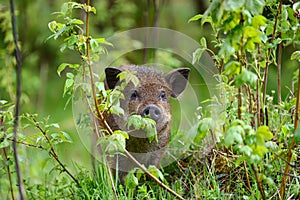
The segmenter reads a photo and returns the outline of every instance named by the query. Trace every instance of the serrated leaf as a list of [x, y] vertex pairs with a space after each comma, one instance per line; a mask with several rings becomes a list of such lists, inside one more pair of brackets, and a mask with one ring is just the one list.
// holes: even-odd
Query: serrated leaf
[[97, 144], [101, 144], [102, 148], [103, 146], [104, 151], [110, 155], [114, 155], [117, 153], [121, 153], [125, 151], [126, 144], [125, 137], [124, 138], [123, 134], [114, 134], [104, 137], [100, 137], [97, 143]]
[[131, 115], [128, 119], [127, 124], [127, 128], [130, 128], [132, 126], [136, 129], [141, 129], [143, 126], [143, 121], [141, 116], [139, 115]]
[[239, 126], [233, 126], [229, 128], [226, 132], [226, 135], [224, 141], [226, 146], [229, 146], [235, 143], [235, 142], [239, 144], [242, 144], [243, 142], [243, 137], [241, 136], [245, 134], [243, 129], [242, 127], [238, 125]]

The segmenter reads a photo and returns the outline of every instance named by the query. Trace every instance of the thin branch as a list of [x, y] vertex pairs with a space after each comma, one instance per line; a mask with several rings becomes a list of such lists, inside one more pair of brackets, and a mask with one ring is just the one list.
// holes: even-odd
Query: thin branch
[[[7, 170], [9, 182], [10, 187], [10, 191], [12, 199], [13, 200], [15, 199], [14, 195], [13, 186], [11, 175], [10, 165], [8, 163], [7, 166]], [[2, 108], [0, 104], [0, 132], [1, 131], [3, 131], [4, 133], [5, 129], [4, 122], [4, 118], [1, 114], [2, 114]], [[4, 156], [6, 161], [9, 161], [10, 159], [7, 154], [6, 149], [7, 148], [3, 148], [3, 150]], [[4, 135], [4, 139], [6, 136], [7, 135]], [[1, 96], [0, 98], [1, 100]]]
[[[33, 122], [35, 127], [40, 130], [43, 135], [47, 141], [47, 142], [50, 146], [50, 150], [49, 153], [58, 163], [62, 168], [62, 170], [68, 174], [79, 187], [80, 187], [80, 183], [79, 182], [65, 166], [60, 160], [54, 149], [52, 144], [49, 138], [46, 133], [46, 129], [45, 131], [38, 123], [32, 115], [31, 114], [31, 118]], [[40, 146], [35, 146], [35, 147], [43, 149], [46, 149]], [[30, 145], [28, 146], [34, 146], [32, 145], [28, 144]]]
[[[107, 130], [111, 130], [111, 129], [104, 118], [103, 114], [100, 112], [97, 99], [96, 93], [96, 89], [95, 84], [94, 77], [91, 65], [90, 51], [89, 32], [89, 12], [86, 12], [85, 32], [87, 38], [86, 43], [86, 47], [87, 63], [89, 71], [91, 83], [91, 87], [93, 95], [94, 103], [97, 114], [97, 115], [102, 121]], [[109, 174], [110, 182], [114, 195], [114, 199], [116, 200], [118, 199], [116, 189], [114, 185], [112, 175], [111, 170], [107, 165], [107, 169]], [[90, 6], [90, 0], [87, 0], [87, 6]]]
[[156, 182], [162, 187], [172, 194], [178, 199], [184, 200], [184, 198], [177, 193], [162, 182], [157, 178], [150, 173], [145, 166], [140, 163], [126, 150], [125, 149], [124, 153], [127, 157], [135, 163], [139, 168], [143, 170], [143, 172], [147, 174], [150, 178]]
[[260, 178], [258, 174], [258, 172], [255, 166], [253, 165], [255, 164], [251, 164], [251, 166], [254, 172], [257, 184], [259, 190], [263, 200], [267, 199], [266, 198], [265, 193], [263, 186], [263, 185]]
[[[267, 52], [267, 60], [265, 68], [264, 78], [263, 83], [263, 103], [265, 103], [266, 94], [267, 86], [268, 71], [270, 62], [269, 60], [271, 53], [272, 48], [269, 48]], [[270, 42], [271, 44], [274, 40], [276, 36], [277, 26], [279, 14], [281, 14], [281, 10], [279, 9], [278, 8], [278, 10], [275, 17], [275, 21], [273, 29], [272, 37]], [[281, 7], [282, 7], [282, 0], [280, 0], [279, 8]]]
[[[10, 187], [10, 191], [12, 199], [13, 200], [15, 199], [14, 195], [13, 186], [11, 174], [10, 167], [8, 163], [7, 166], [7, 170], [8, 176]], [[10, 159], [7, 154], [6, 152], [6, 148], [3, 148], [3, 151], [5, 158], [6, 161], [9, 161]]]
[[[281, 184], [280, 189], [280, 198], [283, 199], [284, 199], [286, 183], [287, 178], [287, 174], [289, 174], [290, 166], [289, 162], [290, 163], [291, 163], [292, 157], [293, 152], [292, 152], [295, 147], [296, 143], [294, 137], [292, 138], [292, 142], [288, 150], [287, 159], [284, 171], [284, 175], [283, 175]], [[296, 109], [294, 123], [294, 135], [299, 125], [299, 118], [300, 100], [300, 66], [299, 64], [298, 82], [297, 92]]]
[[16, 86], [16, 101], [15, 110], [13, 134], [14, 141], [13, 144], [13, 148], [17, 178], [17, 182], [19, 191], [19, 195], [21, 200], [25, 199], [25, 193], [22, 179], [21, 174], [21, 172], [19, 164], [17, 148], [17, 142], [16, 144], [17, 139], [17, 135], [19, 123], [20, 104], [21, 92], [21, 82], [22, 64], [21, 53], [18, 44], [18, 36], [16, 20], [15, 13], [15, 7], [14, 0], [10, 0], [11, 21], [12, 25], [13, 32], [13, 36], [15, 48], [15, 55], [17, 63], [16, 70]]

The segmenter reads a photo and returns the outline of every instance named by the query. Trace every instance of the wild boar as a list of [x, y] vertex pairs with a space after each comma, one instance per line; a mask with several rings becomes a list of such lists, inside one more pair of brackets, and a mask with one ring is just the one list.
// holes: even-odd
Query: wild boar
[[[106, 89], [114, 89], [119, 81], [118, 74], [125, 70], [127, 70], [135, 73], [135, 75], [139, 80], [139, 84], [136, 88], [132, 83], [128, 84], [123, 92], [125, 99], [120, 101], [120, 105], [125, 114], [122, 116], [117, 116], [110, 113], [107, 117], [107, 121], [113, 130], [117, 130], [119, 129], [128, 131], [129, 135], [129, 139], [126, 142], [126, 148], [138, 161], [146, 166], [152, 165], [159, 167], [160, 162], [169, 140], [170, 132], [171, 116], [169, 99], [171, 97], [175, 98], [183, 92], [187, 84], [190, 70], [189, 68], [180, 68], [172, 71], [165, 75], [160, 71], [151, 67], [131, 65], [127, 65], [119, 68], [107, 67], [105, 70], [106, 79], [105, 84]], [[156, 126], [158, 142], [154, 141], [150, 142], [145, 132], [139, 130], [135, 131], [126, 130], [126, 122], [129, 116], [134, 114], [144, 116], [142, 117], [148, 116], [156, 122]], [[129, 159], [123, 156], [118, 156], [117, 166], [121, 180], [124, 178], [128, 171], [135, 167], [136, 167]]]

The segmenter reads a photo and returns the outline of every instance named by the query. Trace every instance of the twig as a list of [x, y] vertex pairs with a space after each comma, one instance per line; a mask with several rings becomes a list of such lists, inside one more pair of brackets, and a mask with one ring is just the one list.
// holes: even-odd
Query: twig
[[[60, 160], [54, 149], [52, 144], [49, 138], [46, 133], [46, 132], [38, 123], [32, 115], [31, 114], [31, 118], [36, 128], [39, 129], [47, 141], [47, 142], [50, 146], [50, 150], [49, 153], [58, 163], [62, 168], [63, 169], [62, 171], [66, 172], [80, 188], [80, 184], [79, 182], [71, 173], [64, 165]], [[46, 149], [40, 146], [35, 146], [36, 147], [43, 149]], [[29, 146], [33, 146], [34, 147], [34, 145], [30, 145], [29, 143]]]
[[[12, 181], [10, 167], [11, 166], [7, 165], [7, 170], [9, 181], [10, 186], [10, 190], [11, 196], [13, 200], [15, 199], [14, 194]], [[2, 114], [2, 107], [0, 104], [0, 131], [3, 131], [4, 133], [5, 129], [4, 122], [4, 118]], [[6, 151], [6, 148], [3, 148], [3, 151], [5, 158], [6, 161], [9, 161], [9, 158]], [[7, 137], [6, 136], [5, 134], [3, 138]], [[1, 96], [0, 98], [1, 100]]]
[[25, 195], [23, 183], [21, 175], [21, 172], [19, 164], [17, 148], [17, 142], [16, 144], [17, 139], [17, 135], [19, 123], [20, 102], [21, 94], [21, 82], [22, 64], [21, 53], [18, 44], [18, 35], [16, 22], [15, 11], [15, 7], [14, 0], [10, 0], [11, 21], [12, 25], [13, 33], [13, 37], [15, 48], [15, 55], [17, 63], [16, 70], [17, 68], [16, 77], [16, 99], [15, 112], [14, 121], [13, 136], [14, 140], [13, 144], [13, 148], [17, 178], [17, 182], [19, 191], [19, 195], [21, 200], [25, 199]]
[[[260, 83], [259, 79], [257, 79], [256, 92], [256, 98], [257, 112], [256, 110], [257, 114], [256, 113], [257, 117], [257, 122], [255, 128], [256, 126], [256, 128], [262, 124], [262, 123], [260, 122], [264, 120], [261, 120], [261, 105], [260, 101], [261, 96]], [[259, 73], [260, 71], [260, 67], [259, 63], [260, 59], [260, 55], [258, 58], [257, 67]], [[261, 52], [260, 45], [261, 44], [258, 44], [258, 47], [257, 52], [259, 56]]]
[[[269, 60], [272, 48], [269, 48], [267, 52], [267, 60], [265, 68], [264, 78], [263, 83], [263, 103], [265, 103], [266, 94], [267, 84], [268, 73], [269, 63], [270, 65]], [[271, 44], [274, 40], [276, 36], [277, 26], [279, 14], [281, 14], [281, 10], [279, 9], [278, 9], [277, 13], [276, 13], [274, 25], [273, 30], [272, 37], [270, 42]], [[280, 0], [279, 8], [281, 7], [282, 7], [282, 0]]]
[[[89, 12], [86, 12], [85, 32], [87, 38], [86, 43], [86, 47], [87, 63], [89, 71], [90, 76], [92, 93], [93, 93], [94, 104], [97, 112], [97, 116], [101, 118], [99, 119], [104, 119], [104, 117], [102, 113], [100, 112], [99, 108], [96, 94], [96, 90], [94, 78], [92, 69], [91, 64], [90, 52], [89, 33]], [[111, 170], [107, 165], [107, 169], [109, 173], [110, 182], [114, 195], [114, 199], [116, 200], [118, 199], [116, 189], [113, 182], [113, 178], [112, 175]], [[107, 123], [106, 120], [103, 120], [103, 123], [107, 129], [107, 130], [111, 130], [111, 129]], [[90, 6], [90, 0], [87, 0], [87, 6]]]
[[126, 150], [125, 149], [124, 153], [127, 157], [135, 163], [139, 168], [143, 170], [143, 172], [147, 174], [150, 178], [156, 182], [162, 187], [175, 196], [175, 197], [179, 199], [184, 200], [184, 198], [177, 193], [162, 182], [157, 178], [150, 173], [145, 166], [140, 163]]
[[[283, 175], [281, 184], [280, 189], [280, 198], [283, 199], [285, 194], [285, 189], [286, 185], [287, 175], [285, 174], [289, 174], [290, 166], [290, 165], [292, 158], [292, 151], [294, 148], [296, 144], [294, 137], [292, 138], [292, 142], [288, 150], [287, 160], [286, 163], [284, 171], [284, 175]], [[297, 95], [296, 108], [294, 124], [294, 135], [299, 125], [299, 118], [300, 100], [300, 66], [299, 64], [298, 82]]]
[[[14, 194], [12, 181], [10, 167], [11, 166], [7, 165], [7, 170], [8, 176], [10, 187], [10, 191], [12, 199], [13, 200], [15, 199]], [[3, 148], [3, 152], [5, 157], [5, 160], [8, 161], [10, 160], [6, 152], [6, 148]]]
[[[282, 41], [279, 45], [278, 50], [277, 67], [277, 89], [278, 101], [278, 105], [280, 105], [281, 101], [281, 74], [282, 52], [283, 45]], [[282, 13], [282, 3], [280, 3], [279, 6], [279, 12]], [[279, 110], [280, 122], [282, 117], [281, 115], [281, 111], [280, 106], [278, 108]], [[281, 32], [280, 31], [278, 39], [279, 38], [283, 37], [282, 36]], [[280, 25], [281, 27], [281, 24]]]
[[263, 186], [263, 184], [262, 184], [258, 174], [258, 172], [255, 166], [253, 165], [255, 164], [251, 164], [251, 166], [254, 172], [256, 180], [258, 187], [259, 190], [263, 200], [267, 199], [266, 198]]

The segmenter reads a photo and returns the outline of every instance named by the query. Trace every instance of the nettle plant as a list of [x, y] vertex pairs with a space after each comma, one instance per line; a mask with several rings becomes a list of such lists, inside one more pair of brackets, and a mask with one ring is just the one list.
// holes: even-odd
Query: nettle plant
[[[252, 187], [253, 182], [252, 178], [248, 173], [249, 169], [254, 174], [253, 178], [263, 199], [273, 196], [278, 190], [277, 184], [282, 182], [279, 195], [283, 198], [286, 188], [286, 175], [276, 176], [282, 165], [286, 165], [286, 173], [299, 154], [294, 146], [300, 134], [296, 131], [298, 124], [298, 105], [295, 112], [295, 106], [300, 100], [294, 97], [294, 90], [286, 101], [281, 101], [281, 77], [282, 53], [287, 46], [296, 46], [300, 44], [299, 15], [300, 4], [291, 2], [285, 6], [282, 1], [274, 1], [255, 0], [251, 1], [213, 0], [204, 14], [199, 14], [193, 17], [189, 21], [200, 21], [203, 27], [208, 23], [212, 27], [213, 36], [212, 43], [217, 53], [209, 49], [205, 37], [200, 40], [202, 47], [196, 50], [193, 55], [194, 62], [200, 59], [203, 52], [207, 50], [212, 56], [219, 70], [220, 82], [220, 97], [217, 102], [213, 100], [212, 101], [221, 105], [224, 109], [219, 116], [219, 124], [214, 123], [210, 118], [206, 118], [199, 123], [198, 131], [201, 136], [212, 130], [219, 138], [218, 148], [224, 147], [238, 156], [235, 161], [236, 167], [243, 162], [246, 175], [246, 186], [251, 194], [253, 194]], [[271, 65], [277, 67], [278, 72], [277, 105], [275, 105], [273, 94], [267, 95], [268, 77], [268, 70]], [[292, 60], [299, 60], [299, 50], [291, 55]], [[263, 189], [266, 183], [270, 188], [267, 192]], [[294, 188], [289, 194], [299, 194]], [[274, 168], [278, 168], [278, 172], [274, 174]], [[220, 134], [220, 129], [225, 134]], [[295, 82], [300, 81], [296, 78]]]

